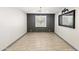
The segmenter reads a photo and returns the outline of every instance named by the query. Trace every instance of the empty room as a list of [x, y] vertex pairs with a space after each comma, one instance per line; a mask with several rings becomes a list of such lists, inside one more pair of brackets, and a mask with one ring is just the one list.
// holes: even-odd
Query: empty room
[[79, 49], [79, 7], [0, 7], [0, 51], [78, 51]]

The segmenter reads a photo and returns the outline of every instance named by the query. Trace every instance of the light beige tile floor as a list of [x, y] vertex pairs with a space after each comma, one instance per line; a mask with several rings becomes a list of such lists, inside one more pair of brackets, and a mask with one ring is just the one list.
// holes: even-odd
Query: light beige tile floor
[[15, 43], [10, 47], [7, 49], [5, 50], [8, 51], [74, 51], [74, 49], [66, 43], [60, 38], [55, 34], [51, 32], [30, 32], [28, 33], [23, 37]]

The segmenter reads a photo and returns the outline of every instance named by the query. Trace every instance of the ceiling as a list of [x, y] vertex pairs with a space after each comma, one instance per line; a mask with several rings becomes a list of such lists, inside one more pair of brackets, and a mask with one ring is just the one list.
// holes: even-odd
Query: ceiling
[[26, 13], [56, 13], [62, 10], [64, 8], [62, 7], [16, 7], [19, 9], [25, 12]]

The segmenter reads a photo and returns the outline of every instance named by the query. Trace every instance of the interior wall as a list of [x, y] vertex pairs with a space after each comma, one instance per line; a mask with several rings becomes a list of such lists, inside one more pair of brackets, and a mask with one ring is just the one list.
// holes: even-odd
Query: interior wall
[[25, 27], [27, 27], [26, 14], [20, 10], [13, 8], [9, 8], [3, 7], [5, 8], [0, 8], [0, 50], [4, 49], [5, 48], [9, 45], [20, 37], [25, 33], [27, 32], [27, 28]]
[[[54, 18], [55, 14], [27, 14], [27, 31], [30, 32], [54, 32]], [[46, 26], [48, 27], [35, 27], [35, 16], [36, 16], [39, 15], [46, 16], [47, 21], [46, 19]]]
[[71, 7], [66, 7], [70, 10], [76, 9], [74, 10], [76, 10], [76, 14], [75, 17], [76, 15], [75, 22], [75, 29], [70, 28], [61, 26], [58, 26], [58, 15], [62, 13], [60, 12], [63, 10], [59, 10], [61, 11], [55, 15], [55, 33], [59, 35], [59, 36], [65, 40], [75, 48], [78, 50], [79, 50], [79, 8], [75, 7], [69, 8]]

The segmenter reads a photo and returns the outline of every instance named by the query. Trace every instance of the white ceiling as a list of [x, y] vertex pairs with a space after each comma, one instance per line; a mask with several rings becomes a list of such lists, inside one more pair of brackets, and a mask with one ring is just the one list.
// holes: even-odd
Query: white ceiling
[[56, 13], [62, 10], [64, 8], [62, 7], [40, 7], [42, 8], [38, 7], [16, 7], [19, 9], [25, 12], [26, 13]]

